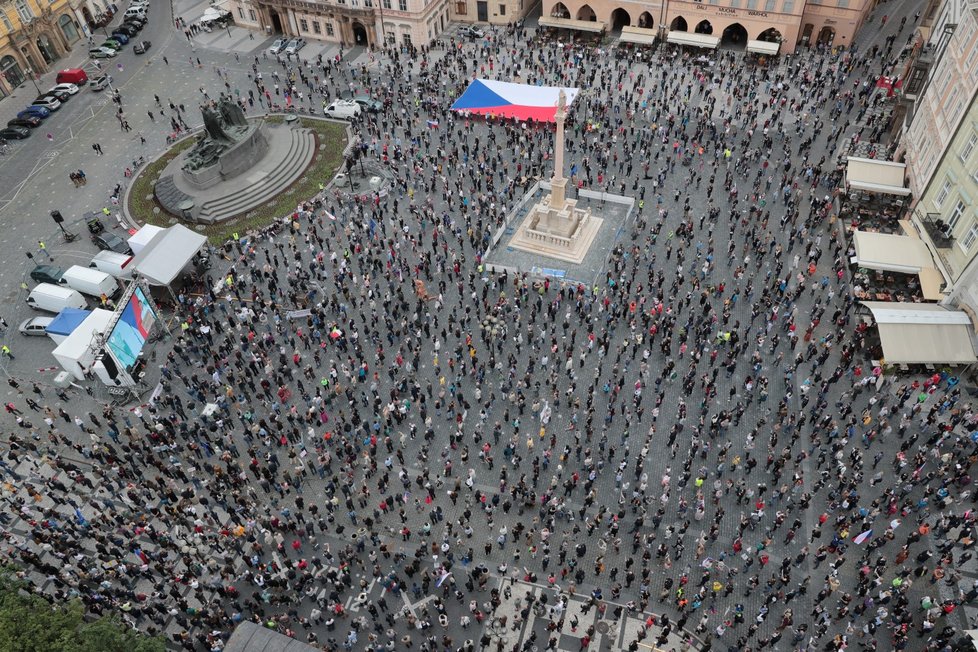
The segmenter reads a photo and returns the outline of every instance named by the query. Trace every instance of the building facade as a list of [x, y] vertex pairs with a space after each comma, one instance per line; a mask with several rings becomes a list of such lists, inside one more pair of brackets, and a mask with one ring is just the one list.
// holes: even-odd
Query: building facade
[[338, 43], [344, 47], [363, 46], [377, 48], [383, 45], [425, 45], [437, 36], [448, 24], [450, 19], [449, 0], [232, 0], [229, 6], [237, 24], [270, 34], [276, 34]]
[[668, 31], [717, 36], [723, 45], [744, 47], [749, 40], [781, 43], [781, 52], [792, 53], [797, 45], [817, 43], [848, 46], [875, 6], [875, 0], [668, 0], [645, 3], [620, 0], [544, 0], [542, 14], [556, 18], [602, 22], [611, 32], [629, 26], [656, 29], [660, 35]]
[[0, 3], [0, 95], [5, 96], [34, 76], [49, 70], [76, 44], [87, 37], [84, 17], [79, 6], [74, 5], [68, 0], [5, 0]]
[[450, 14], [452, 20], [462, 22], [486, 22], [498, 25], [507, 25], [516, 21], [525, 15], [530, 8], [536, 4], [536, 0], [452, 0], [450, 4]]
[[967, 108], [978, 85], [978, 4], [972, 5], [966, 0], [948, 0], [940, 5], [933, 20], [926, 23], [904, 76], [902, 109], [905, 113], [901, 146], [908, 165], [910, 187], [914, 197], [919, 197], [929, 185], [936, 169], [966, 113]]
[[912, 221], [933, 255], [946, 281], [945, 293], [947, 302], [966, 306], [978, 314], [978, 217], [978, 141], [978, 95], [972, 85], [968, 105], [964, 107], [956, 128], [947, 141], [931, 167], [928, 182], [912, 209]]

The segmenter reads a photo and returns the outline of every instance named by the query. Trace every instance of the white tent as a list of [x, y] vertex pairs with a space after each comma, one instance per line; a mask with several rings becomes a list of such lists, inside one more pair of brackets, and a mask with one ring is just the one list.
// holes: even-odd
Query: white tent
[[651, 28], [647, 28], [628, 26], [623, 26], [621, 32], [620, 41], [622, 42], [643, 45], [654, 45], [657, 37], [657, 30]]
[[206, 237], [196, 233], [179, 224], [164, 230], [150, 241], [144, 248], [135, 255], [131, 266], [138, 274], [146, 279], [153, 285], [168, 286], [190, 265], [195, 255], [203, 248], [207, 241]]
[[929, 250], [922, 240], [908, 236], [860, 231], [855, 231], [853, 238], [856, 255], [856, 263], [860, 266], [870, 269], [910, 274], [919, 274], [922, 269], [935, 267]]
[[704, 34], [686, 32], [673, 30], [668, 32], [666, 42], [679, 45], [686, 45], [711, 49], [716, 49], [721, 41], [720, 37]]
[[538, 24], [541, 26], [558, 28], [597, 33], [603, 32], [606, 26], [605, 22], [599, 21], [591, 21], [570, 19], [557, 17], [541, 16], [538, 20]]
[[145, 246], [149, 244], [156, 235], [166, 230], [162, 227], [150, 224], [147, 224], [142, 227], [133, 235], [129, 238], [128, 243], [134, 254], [138, 254]]
[[94, 361], [99, 349], [92, 346], [95, 339], [95, 335], [103, 333], [113, 317], [113, 311], [96, 309], [53, 350], [53, 355], [65, 371], [69, 372], [76, 380], [84, 380]]
[[780, 49], [781, 44], [776, 42], [772, 42], [756, 40], [748, 40], [746, 50], [749, 52], [774, 56], [778, 54]]
[[884, 358], [888, 364], [968, 364], [978, 361], [973, 344], [974, 325], [966, 312], [947, 309], [939, 305], [926, 303], [903, 303], [866, 301], [862, 304], [871, 311], [876, 322], [882, 346]]
[[876, 193], [906, 196], [910, 194], [910, 190], [905, 186], [904, 179], [907, 164], [856, 157], [848, 157], [846, 171], [846, 186], [851, 189]]

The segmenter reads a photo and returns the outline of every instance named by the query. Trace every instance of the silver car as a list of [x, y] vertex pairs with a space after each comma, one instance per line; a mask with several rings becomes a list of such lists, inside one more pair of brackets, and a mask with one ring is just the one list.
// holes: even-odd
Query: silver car
[[18, 329], [21, 334], [27, 336], [42, 336], [46, 335], [46, 328], [54, 321], [54, 317], [48, 317], [38, 316], [27, 319], [20, 323]]
[[305, 46], [305, 41], [300, 38], [296, 38], [291, 40], [285, 48], [285, 53], [288, 55], [293, 55], [297, 54], [300, 49]]

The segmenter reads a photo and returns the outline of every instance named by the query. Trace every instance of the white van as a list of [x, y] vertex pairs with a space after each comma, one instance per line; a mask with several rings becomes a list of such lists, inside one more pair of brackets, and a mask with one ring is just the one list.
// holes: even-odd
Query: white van
[[357, 117], [361, 112], [361, 107], [357, 102], [349, 100], [344, 100], [340, 99], [333, 102], [324, 109], [324, 116], [329, 117], [343, 119], [351, 119]]
[[124, 14], [123, 20], [133, 17], [137, 17], [146, 18], [146, 11], [145, 7], [136, 6], [128, 8]]
[[87, 295], [98, 298], [104, 295], [112, 299], [122, 290], [115, 278], [104, 272], [76, 265], [67, 269], [62, 278], [63, 283], [72, 289]]
[[87, 303], [83, 295], [77, 291], [64, 287], [44, 283], [37, 286], [31, 291], [27, 299], [27, 303], [30, 307], [48, 312], [57, 313], [66, 308], [87, 309]]
[[93, 268], [110, 275], [118, 279], [129, 279], [132, 275], [132, 270], [129, 266], [133, 259], [132, 255], [121, 254], [110, 250], [103, 250], [98, 253], [89, 264], [89, 268]]

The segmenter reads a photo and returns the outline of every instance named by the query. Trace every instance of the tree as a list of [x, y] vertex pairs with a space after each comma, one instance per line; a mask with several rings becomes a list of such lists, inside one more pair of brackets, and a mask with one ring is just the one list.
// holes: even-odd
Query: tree
[[34, 591], [30, 584], [16, 575], [16, 569], [0, 569], [0, 650], [7, 652], [165, 652], [165, 645], [162, 639], [149, 637], [133, 629], [116, 616], [105, 616], [86, 623], [83, 603], [76, 599], [67, 603], [53, 604]]

